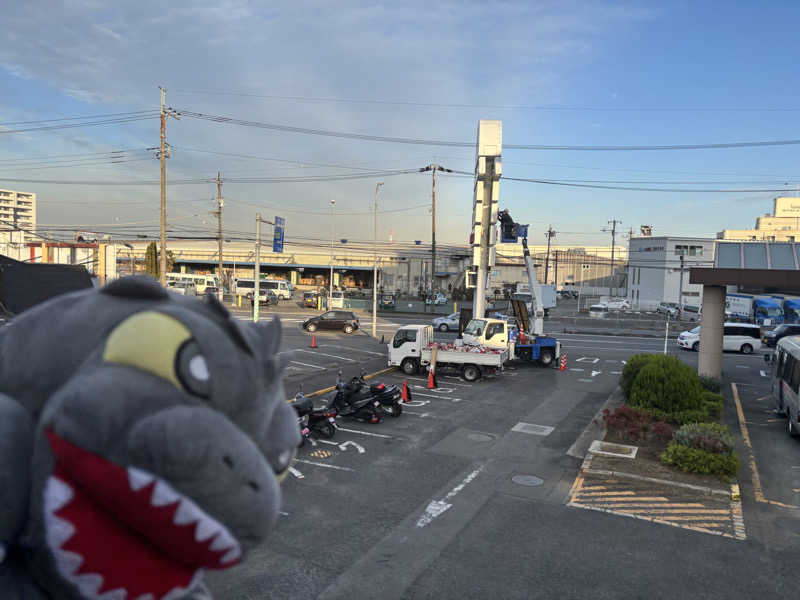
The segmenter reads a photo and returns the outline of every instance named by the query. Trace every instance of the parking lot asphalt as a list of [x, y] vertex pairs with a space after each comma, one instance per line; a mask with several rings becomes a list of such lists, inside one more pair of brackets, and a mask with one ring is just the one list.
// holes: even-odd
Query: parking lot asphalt
[[[663, 351], [663, 340], [620, 336], [560, 335], [568, 360], [567, 371], [513, 363], [500, 375], [470, 383], [455, 377], [438, 377], [438, 389], [428, 391], [424, 375], [405, 377], [398, 371], [378, 375], [377, 380], [400, 385], [406, 380], [413, 398], [399, 418], [386, 417], [377, 425], [340, 419], [336, 438], [301, 447], [284, 486], [282, 516], [271, 539], [242, 565], [229, 571], [208, 574], [215, 597], [235, 599], [302, 597], [337, 598], [454, 598], [494, 596], [505, 598], [558, 597], [576, 598], [666, 596], [724, 598], [748, 596], [777, 597], [794, 585], [793, 569], [800, 557], [799, 547], [772, 533], [777, 526], [795, 527], [795, 517], [763, 512], [776, 509], [745, 503], [745, 521], [749, 528], [748, 507], [755, 520], [767, 519], [761, 536], [749, 534], [745, 542], [567, 507], [569, 492], [581, 462], [566, 452], [615, 388], [625, 360], [634, 353]], [[346, 379], [363, 368], [370, 372], [386, 368], [386, 346], [366, 334], [316, 333], [317, 349], [309, 348], [311, 336], [299, 329], [299, 315], [286, 314], [282, 350], [290, 361], [285, 384], [289, 396], [301, 381], [307, 393], [333, 384], [340, 367]], [[763, 363], [759, 356], [724, 355], [724, 377], [761, 384]], [[424, 322], [420, 317], [381, 318], [378, 333], [388, 339], [402, 323]], [[672, 338], [667, 351], [696, 366], [697, 354], [678, 350]], [[764, 488], [772, 495], [773, 477], [785, 487], [778, 469], [764, 471]], [[753, 434], [754, 447], [760, 447], [761, 434]], [[783, 488], [773, 497], [788, 499]], [[746, 406], [758, 400], [745, 396]]]

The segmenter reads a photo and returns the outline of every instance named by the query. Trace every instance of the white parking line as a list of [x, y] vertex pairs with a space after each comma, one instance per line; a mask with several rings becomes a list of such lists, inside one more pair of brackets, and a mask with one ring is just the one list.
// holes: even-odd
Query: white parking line
[[342, 467], [334, 465], [326, 464], [308, 460], [295, 458], [294, 461], [296, 462], [318, 466], [331, 469], [339, 470], [343, 471], [354, 472], [354, 469], [346, 467]]
[[326, 348], [337, 348], [346, 350], [351, 351], [361, 352], [373, 355], [383, 357], [387, 354], [372, 351], [364, 350], [363, 349], [350, 347], [331, 344], [326, 344], [319, 346]]
[[453, 402], [461, 402], [463, 399], [444, 396], [439, 396], [425, 393], [414, 390], [412, 393], [413, 397], [418, 395], [421, 396], [429, 397], [442, 400], [450, 400]]
[[297, 364], [321, 370], [325, 370], [325, 367], [317, 366], [319, 365], [314, 365], [297, 361], [291, 361], [291, 363]]
[[381, 438], [390, 439], [393, 437], [389, 435], [368, 432], [359, 430], [355, 430], [341, 427], [336, 428], [341, 431], [345, 431], [346, 432], [359, 434], [372, 437], [376, 437]]
[[[404, 378], [410, 380], [422, 381], [427, 383], [427, 379], [423, 378], [415, 377], [404, 377], [400, 375], [398, 375], [399, 377]], [[456, 382], [448, 381], [448, 385], [453, 385], [465, 387], [473, 387], [469, 384], [457, 383]]]
[[763, 370], [760, 370], [760, 375], [763, 377], [767, 377], [767, 373]]
[[311, 350], [300, 349], [296, 349], [295, 352], [302, 352], [319, 355], [326, 356], [343, 360], [350, 362], [358, 362], [354, 359], [325, 353]]

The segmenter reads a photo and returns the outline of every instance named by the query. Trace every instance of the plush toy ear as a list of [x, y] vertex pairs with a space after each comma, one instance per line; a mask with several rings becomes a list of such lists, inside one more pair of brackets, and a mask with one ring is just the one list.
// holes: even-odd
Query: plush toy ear
[[99, 292], [112, 296], [140, 300], [162, 300], [170, 298], [167, 291], [156, 281], [146, 276], [130, 276], [117, 279], [103, 287]]

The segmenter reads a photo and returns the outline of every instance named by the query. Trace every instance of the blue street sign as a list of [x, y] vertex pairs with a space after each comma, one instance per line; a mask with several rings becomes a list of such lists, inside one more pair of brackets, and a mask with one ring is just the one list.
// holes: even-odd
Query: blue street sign
[[285, 228], [285, 219], [277, 216], [275, 218], [274, 234], [273, 245], [273, 253], [282, 253], [283, 251]]

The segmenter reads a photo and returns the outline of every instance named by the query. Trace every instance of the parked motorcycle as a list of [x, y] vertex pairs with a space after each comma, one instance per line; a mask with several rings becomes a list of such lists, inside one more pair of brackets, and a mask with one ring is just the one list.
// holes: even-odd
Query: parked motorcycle
[[388, 386], [383, 383], [370, 383], [365, 380], [365, 371], [362, 370], [361, 375], [357, 377], [353, 377], [346, 387], [361, 395], [369, 395], [380, 403], [380, 408], [384, 413], [397, 418], [402, 412], [401, 398], [402, 394], [401, 389], [395, 385]]
[[337, 427], [335, 420], [337, 413], [335, 407], [325, 404], [315, 407], [311, 398], [305, 397], [302, 390], [296, 395], [295, 400], [292, 404], [298, 416], [298, 423], [301, 433], [301, 441], [300, 446], [304, 445], [306, 440], [314, 434], [330, 439], [334, 437]]
[[381, 403], [367, 390], [365, 394], [359, 386], [342, 383], [340, 371], [336, 386], [336, 392], [328, 405], [334, 408], [339, 416], [348, 417], [375, 424], [379, 423], [381, 419]]

